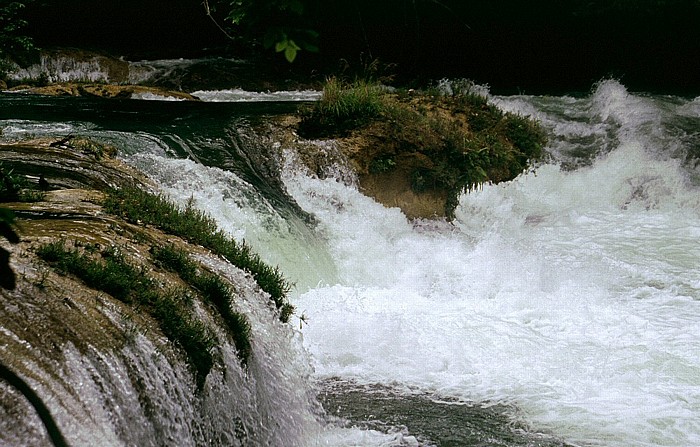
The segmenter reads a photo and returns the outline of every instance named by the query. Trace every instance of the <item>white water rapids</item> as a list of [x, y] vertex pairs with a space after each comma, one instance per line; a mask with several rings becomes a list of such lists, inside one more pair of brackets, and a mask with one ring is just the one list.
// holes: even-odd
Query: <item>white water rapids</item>
[[576, 446], [700, 446], [700, 195], [692, 162], [682, 161], [700, 142], [700, 100], [633, 95], [615, 80], [600, 83], [590, 97], [492, 97], [502, 108], [534, 116], [549, 130], [552, 161], [510, 183], [489, 186], [462, 196], [455, 223], [408, 221], [398, 209], [387, 209], [336, 179], [319, 179], [291, 167], [282, 174], [290, 195], [319, 222], [311, 232], [294, 230], [299, 225], [274, 218], [232, 193], [238, 189], [230, 174], [189, 161], [152, 158], [137, 163], [160, 179], [166, 192], [184, 203], [190, 196], [237, 237], [245, 239], [297, 283], [292, 302], [297, 306], [303, 340], [318, 378], [339, 378], [415, 389], [469, 401], [511, 404], [532, 430], [550, 433]]
[[[292, 217], [282, 217], [257, 189], [232, 172], [174, 157], [161, 137], [127, 127], [119, 132], [84, 121], [59, 122], [10, 119], [3, 122], [3, 139], [45, 135], [86, 134], [130, 150], [125, 159], [148, 173], [173, 200], [184, 205], [190, 198], [237, 239], [245, 241], [296, 284], [291, 299], [298, 311], [291, 328], [267, 324], [265, 308], [243, 308], [254, 323], [260, 370], [240, 391], [223, 382], [212, 382], [235, 401], [249, 395], [269, 425], [257, 413], [237, 414], [219, 401], [208, 403], [216, 427], [236, 418], [251, 427], [261, 423], [256, 440], [302, 445], [359, 446], [417, 445], [408, 411], [403, 432], [386, 434], [317, 423], [313, 408], [305, 408], [307, 371], [318, 381], [337, 378], [361, 385], [381, 385], [396, 391], [488, 405], [504, 404], [518, 423], [576, 446], [700, 446], [700, 272], [700, 100], [633, 94], [617, 81], [603, 81], [586, 97], [490, 97], [500, 108], [536, 117], [548, 130], [550, 159], [512, 182], [486, 186], [461, 197], [454, 222], [410, 221], [397, 209], [388, 209], [361, 194], [343, 171], [335, 178], [318, 179], [296, 164], [290, 151], [281, 174], [288, 193], [317, 223], [313, 226]], [[210, 101], [241, 101], [237, 91], [210, 92]], [[183, 148], [189, 142], [172, 135]]]

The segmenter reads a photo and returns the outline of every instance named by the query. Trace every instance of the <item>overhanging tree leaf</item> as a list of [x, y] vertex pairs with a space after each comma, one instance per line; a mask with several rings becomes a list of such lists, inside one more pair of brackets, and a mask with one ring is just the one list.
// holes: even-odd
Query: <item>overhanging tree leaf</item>
[[291, 46], [287, 46], [285, 50], [285, 57], [287, 61], [291, 63], [295, 60], [297, 53], [297, 49]]

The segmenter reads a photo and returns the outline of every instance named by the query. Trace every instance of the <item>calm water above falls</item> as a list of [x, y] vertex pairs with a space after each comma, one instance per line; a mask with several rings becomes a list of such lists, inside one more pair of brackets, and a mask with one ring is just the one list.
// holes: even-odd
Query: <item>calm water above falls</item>
[[[400, 432], [388, 435], [364, 430], [309, 432], [309, 445], [456, 445], [557, 445], [554, 441], [530, 435], [513, 438], [508, 428], [551, 435], [574, 446], [700, 446], [700, 176], [696, 166], [700, 151], [700, 100], [632, 94], [614, 80], [597, 85], [589, 97], [492, 97], [501, 108], [537, 117], [549, 131], [551, 160], [513, 182], [484, 188], [462, 196], [455, 223], [409, 221], [396, 209], [386, 209], [343, 182], [309, 176], [288, 156], [281, 176], [288, 194], [317, 221], [314, 226], [279, 206], [282, 199], [257, 176], [243, 169], [220, 126], [238, 127], [238, 121], [224, 119], [201, 130], [194, 112], [181, 112], [189, 106], [173, 105], [172, 114], [182, 114], [172, 126], [134, 123], [106, 118], [65, 116], [47, 120], [2, 116], [5, 139], [27, 132], [55, 134], [79, 131], [115, 143], [126, 151], [125, 159], [153, 176], [173, 199], [183, 204], [191, 197], [237, 238], [244, 239], [297, 283], [292, 299], [304, 321], [294, 320], [311, 363], [330, 414], [349, 418], [360, 427]], [[492, 417], [479, 413], [487, 422], [467, 433], [466, 402], [498, 409]], [[217, 116], [234, 113], [224, 105], [217, 105]], [[500, 430], [488, 428], [505, 416]], [[204, 157], [215, 147], [221, 156]]]

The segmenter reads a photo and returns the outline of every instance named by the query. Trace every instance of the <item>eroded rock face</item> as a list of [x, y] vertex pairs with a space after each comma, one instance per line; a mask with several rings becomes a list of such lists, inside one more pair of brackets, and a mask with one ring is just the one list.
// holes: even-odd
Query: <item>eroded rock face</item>
[[[424, 155], [416, 152], [397, 155], [391, 150], [392, 146], [370, 130], [365, 129], [347, 136], [324, 140], [309, 140], [299, 137], [295, 130], [299, 123], [299, 116], [286, 116], [278, 119], [273, 128], [273, 137], [283, 147], [294, 151], [296, 162], [304, 166], [310, 175], [322, 178], [334, 178], [347, 184], [356, 185], [361, 192], [387, 207], [398, 207], [409, 219], [420, 218], [434, 219], [446, 217], [447, 190], [432, 189], [417, 193], [412, 184], [412, 173], [418, 168], [430, 166], [432, 161]], [[377, 167], [375, 161], [387, 154], [391, 154], [391, 166], [384, 169]]]
[[349, 136], [338, 140], [339, 146], [344, 154], [348, 157], [358, 176], [360, 191], [387, 207], [398, 207], [409, 219], [420, 218], [433, 219], [447, 216], [448, 191], [443, 188], [428, 188], [422, 191], [417, 191], [413, 183], [415, 170], [431, 168], [434, 162], [427, 156], [419, 152], [411, 152], [401, 153], [396, 150], [396, 142], [384, 137], [379, 130], [369, 128], [356, 132]]
[[[154, 263], [150, 250], [154, 247], [172, 246], [183, 249], [205, 269], [220, 269], [236, 291], [240, 306], [251, 311], [258, 324], [273, 324], [263, 330], [266, 336], [283, 338], [284, 329], [269, 306], [269, 296], [263, 295], [252, 277], [206, 250], [138, 222], [129, 222], [103, 211], [104, 188], [138, 184], [148, 187], [148, 180], [116, 160], [73, 148], [53, 148], [50, 141], [37, 141], [0, 145], [0, 160], [3, 168], [34, 179], [40, 176], [48, 182], [42, 197], [30, 202], [4, 202], [0, 207], [14, 211], [19, 242], [11, 244], [0, 236], [0, 246], [11, 253], [10, 266], [17, 278], [14, 290], [0, 289], [0, 365], [23, 381], [47, 407], [48, 415], [41, 416], [13, 381], [0, 380], [0, 445], [51, 445], [45, 428], [46, 416], [52, 419], [69, 445], [204, 445], [214, 438], [227, 445], [280, 445], [275, 437], [285, 434], [257, 428], [272, 425], [274, 408], [260, 408], [257, 399], [272, 400], [264, 380], [277, 374], [274, 353], [266, 350], [280, 347], [271, 341], [252, 343], [253, 355], [245, 368], [237, 361], [235, 344], [224, 328], [216, 308], [193, 293], [181, 304], [216, 336], [213, 368], [200, 382], [181, 345], [166, 337], [158, 312], [145, 311], [145, 304], [121, 299], [86, 285], [81, 279], [53, 267], [38, 256], [39, 247], [61, 240], [67, 247], [105, 262], [115, 249], [163, 290], [186, 290], [189, 286], [178, 275]], [[271, 384], [282, 399], [279, 384]]]

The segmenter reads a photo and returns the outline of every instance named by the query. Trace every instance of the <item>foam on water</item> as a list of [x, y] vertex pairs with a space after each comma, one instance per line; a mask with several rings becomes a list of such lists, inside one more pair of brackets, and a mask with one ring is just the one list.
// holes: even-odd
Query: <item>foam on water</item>
[[[508, 184], [490, 185], [461, 197], [454, 223], [410, 221], [397, 209], [387, 209], [361, 194], [351, 182], [315, 178], [300, 169], [286, 169], [282, 176], [289, 193], [318, 222], [314, 227], [282, 216], [254, 188], [229, 171], [174, 158], [163, 140], [144, 134], [105, 133], [105, 139], [128, 140], [134, 148], [125, 158], [148, 173], [172, 199], [183, 205], [191, 199], [236, 239], [245, 241], [298, 285], [291, 294], [302, 329], [295, 335], [285, 326], [262, 321], [270, 315], [244, 301], [240, 306], [255, 323], [260, 350], [259, 381], [278, 380], [288, 402], [302, 412], [285, 421], [290, 440], [308, 445], [416, 445], [410, 436], [324, 426], [313, 419], [313, 409], [305, 408], [307, 375], [320, 379], [338, 377], [364, 384], [384, 384], [469, 401], [510, 404], [515, 416], [537, 431], [549, 432], [579, 446], [700, 446], [700, 277], [700, 197], [692, 153], [700, 122], [699, 100], [632, 95], [617, 81], [603, 81], [589, 97], [489, 97], [504, 109], [538, 118], [549, 132], [551, 160]], [[47, 131], [43, 123], [6, 122], [5, 139]], [[237, 391], [273, 408], [276, 392], [253, 388]], [[272, 431], [259, 438], [283, 442], [284, 435]], [[240, 415], [252, 424], [258, 415]], [[65, 132], [75, 132], [75, 124], [66, 124]]]
[[[664, 121], [672, 107], [665, 102], [629, 94], [618, 82], [608, 81], [600, 85], [589, 99], [555, 99], [548, 111], [537, 105], [546, 99], [522, 97], [497, 99], [522, 114], [521, 104], [549, 118], [556, 142], [563, 144], [566, 132], [593, 133], [611, 149], [596, 152], [590, 165], [569, 172], [551, 163], [506, 185], [491, 185], [462, 197], [454, 230], [434, 231], [406, 220], [397, 209], [386, 209], [339, 182], [294, 175], [287, 178], [287, 186], [298, 202], [320, 220], [320, 229], [338, 271], [339, 282], [304, 292], [294, 302], [308, 319], [302, 334], [320, 377], [347, 377], [362, 382], [410, 386], [468, 400], [513, 403], [533, 429], [545, 430], [581, 445], [700, 445], [700, 293], [696, 269], [700, 262], [700, 200], [681, 161], [666, 155]], [[566, 102], [570, 113], [555, 113]], [[685, 101], [678, 108], [693, 108]]]
[[191, 94], [203, 101], [214, 102], [250, 102], [273, 101], [314, 101], [320, 99], [322, 92], [314, 90], [292, 91], [258, 92], [248, 91], [240, 89], [228, 89], [224, 90], [218, 90], [196, 91]]
[[[300, 285], [293, 293], [305, 349], [310, 353], [317, 379], [340, 377], [362, 383], [389, 384], [469, 401], [511, 404], [516, 416], [537, 431], [546, 431], [578, 445], [638, 446], [684, 446], [700, 444], [700, 287], [696, 269], [700, 259], [700, 194], [691, 181], [693, 168], [680, 154], [685, 136], [669, 130], [675, 115], [696, 120], [695, 101], [632, 95], [616, 81], [605, 81], [588, 98], [500, 97], [491, 98], [508, 111], [536, 116], [550, 132], [553, 162], [504, 185], [488, 185], [461, 198], [455, 223], [409, 221], [398, 209], [387, 209], [359, 193], [352, 184], [309, 176], [303, 170], [287, 169], [283, 177], [288, 190], [303, 209], [313, 214], [318, 223], [309, 234], [281, 217], [234, 174], [185, 160], [172, 160], [159, 155], [135, 156], [136, 164], [156, 178], [171, 197], [184, 204], [190, 197], [237, 238], [245, 240]], [[411, 445], [411, 438], [330, 427], [308, 437], [310, 445]]]

